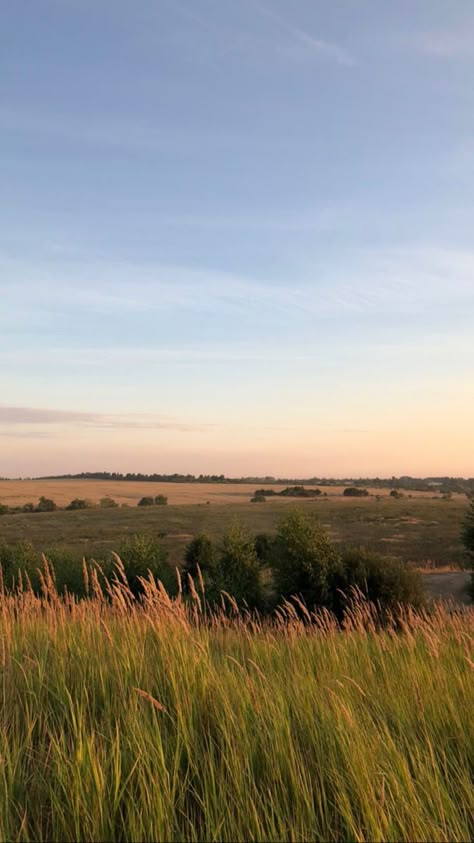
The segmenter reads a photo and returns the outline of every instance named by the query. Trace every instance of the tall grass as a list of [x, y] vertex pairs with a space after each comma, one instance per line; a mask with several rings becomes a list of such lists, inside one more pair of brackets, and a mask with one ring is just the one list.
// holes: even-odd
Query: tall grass
[[116, 578], [102, 590], [95, 570], [86, 571], [90, 596], [84, 601], [56, 596], [53, 572], [45, 566], [42, 598], [27, 589], [3, 596], [0, 603], [0, 836], [2, 840], [102, 841], [393, 840], [465, 841], [474, 836], [474, 653], [474, 613], [451, 614], [440, 609], [429, 615], [402, 611], [389, 627], [379, 628], [374, 609], [359, 600], [341, 630], [328, 613], [304, 618], [288, 604], [273, 623], [239, 615], [205, 615], [202, 591], [190, 603], [172, 599], [150, 578], [142, 605], [132, 599], [118, 561]]

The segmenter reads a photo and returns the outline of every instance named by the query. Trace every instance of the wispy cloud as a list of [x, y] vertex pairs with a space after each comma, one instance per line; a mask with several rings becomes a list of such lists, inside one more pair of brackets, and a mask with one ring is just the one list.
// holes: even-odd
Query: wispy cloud
[[134, 430], [168, 430], [197, 433], [207, 431], [215, 425], [186, 423], [173, 418], [144, 413], [136, 414], [103, 413], [35, 407], [0, 405], [0, 430], [7, 431], [31, 426], [44, 427], [56, 426], [61, 427], [68, 426], [109, 430], [117, 429]]
[[308, 54], [324, 60], [331, 61], [344, 66], [355, 66], [356, 61], [343, 46], [315, 36], [291, 22], [272, 9], [260, 2], [256, 2], [255, 6], [261, 13], [275, 22], [288, 39], [286, 44], [279, 44], [280, 51], [295, 58], [301, 58]]
[[[295, 318], [311, 317], [324, 319], [360, 313], [367, 316], [394, 313], [416, 313], [422, 308], [473, 304], [474, 252], [427, 247], [403, 249], [356, 250], [350, 259], [346, 256], [342, 265], [308, 261], [307, 265], [291, 283], [240, 276], [220, 271], [156, 264], [124, 263], [105, 259], [101, 261], [24, 263], [15, 261], [0, 261], [3, 279], [0, 283], [2, 310], [0, 321], [7, 331], [11, 317], [23, 312], [26, 326], [31, 316], [37, 323], [45, 313], [102, 314], [107, 317], [126, 313], [130, 318], [131, 332], [143, 314], [153, 312], [164, 317], [171, 313], [205, 314], [231, 318], [239, 314], [266, 313]], [[349, 259], [351, 264], [350, 273], [346, 267]]]
[[175, 43], [186, 48], [187, 55], [194, 55], [200, 62], [209, 63], [213, 58], [217, 61], [234, 56], [267, 63], [273, 59], [283, 60], [287, 63], [299, 64], [310, 59], [330, 62], [344, 66], [352, 66], [356, 64], [355, 60], [344, 47], [331, 41], [314, 35], [266, 5], [255, 0], [248, 2], [241, 1], [238, 5], [239, 14], [233, 19], [232, 24], [216, 15], [214, 9], [212, 14], [197, 13], [195, 4], [173, 1], [173, 7], [180, 18], [187, 22], [190, 30], [182, 29], [172, 35]]

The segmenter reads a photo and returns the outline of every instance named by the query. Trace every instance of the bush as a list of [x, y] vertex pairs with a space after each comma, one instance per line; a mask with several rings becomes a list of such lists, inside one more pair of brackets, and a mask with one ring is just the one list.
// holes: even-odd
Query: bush
[[211, 581], [212, 575], [215, 570], [217, 562], [215, 550], [213, 543], [206, 533], [201, 533], [193, 538], [189, 544], [185, 547], [184, 562], [182, 569], [183, 579], [183, 587], [186, 592], [189, 584], [188, 575], [195, 579], [198, 575], [198, 565], [203, 575], [206, 587], [208, 580], [208, 574]]
[[348, 497], [365, 497], [370, 495], [367, 489], [351, 486], [353, 487], [346, 487], [343, 492], [343, 496]]
[[340, 556], [330, 541], [329, 536], [318, 521], [302, 512], [294, 509], [279, 523], [275, 539], [271, 544], [270, 563], [273, 573], [277, 595], [280, 600], [298, 596], [303, 600], [309, 609], [322, 606], [332, 609], [336, 603], [333, 583], [341, 568]]
[[36, 512], [51, 512], [56, 511], [58, 507], [54, 501], [44, 496], [40, 496], [38, 504], [36, 507]]
[[18, 579], [18, 569], [29, 573], [35, 570], [38, 561], [32, 544], [26, 540], [22, 540], [15, 543], [9, 544], [3, 539], [0, 542], [0, 564], [3, 574], [3, 581], [6, 588], [9, 590]]
[[241, 605], [245, 604], [252, 609], [261, 609], [264, 604], [260, 569], [255, 547], [255, 540], [241, 525], [236, 523], [229, 528], [224, 535], [214, 577], [214, 586], [226, 591]]
[[155, 503], [154, 497], [146, 496], [140, 499], [137, 505], [140, 506], [153, 506]]
[[348, 547], [343, 550], [341, 556], [342, 567], [341, 572], [335, 583], [339, 596], [338, 614], [342, 612], [344, 604], [353, 597], [351, 592], [354, 587], [358, 588], [368, 600], [380, 605], [382, 609], [396, 609], [398, 604], [409, 604], [417, 608], [421, 607], [425, 601], [421, 576], [419, 572], [397, 560], [384, 558], [363, 548]]
[[26, 503], [22, 506], [22, 512], [27, 513], [32, 513], [35, 511], [35, 507], [34, 503], [30, 502]]
[[254, 541], [255, 550], [258, 561], [261, 567], [266, 567], [270, 564], [270, 560], [273, 538], [267, 533], [260, 533], [255, 536]]
[[0, 516], [8, 514], [9, 510], [9, 507], [6, 505], [2, 503], [0, 503]]
[[288, 487], [283, 490], [279, 493], [280, 496], [289, 497], [307, 498], [311, 498], [316, 497], [321, 495], [321, 489], [307, 489], [301, 485], [296, 485], [294, 486]]
[[396, 489], [392, 489], [390, 492], [390, 497], [396, 499], [400, 499], [404, 497], [404, 494], [398, 490]]
[[66, 506], [66, 510], [70, 511], [77, 510], [82, 510], [93, 507], [92, 503], [86, 499], [75, 498]]
[[250, 502], [266, 502], [266, 498], [262, 492], [259, 491], [258, 490], [250, 500]]
[[471, 500], [469, 509], [464, 520], [461, 537], [464, 546], [471, 564], [474, 566], [474, 496]]
[[115, 500], [110, 497], [106, 496], [106, 497], [101, 498], [99, 502], [99, 507], [102, 508], [114, 508], [118, 507], [118, 505]]
[[162, 494], [158, 494], [154, 499], [155, 506], [156, 505], [167, 505], [168, 501], [168, 497]]
[[157, 538], [150, 534], [134, 534], [122, 540], [117, 552], [123, 563], [130, 588], [135, 596], [140, 595], [143, 590], [139, 580], [140, 577], [146, 578], [149, 570], [155, 578], [161, 580], [166, 590], [172, 593], [176, 593], [176, 581], [168, 561], [168, 555]]

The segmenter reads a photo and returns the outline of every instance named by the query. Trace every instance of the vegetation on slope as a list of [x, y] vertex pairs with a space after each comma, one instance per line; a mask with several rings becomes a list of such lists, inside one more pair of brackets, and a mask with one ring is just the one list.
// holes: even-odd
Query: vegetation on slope
[[474, 614], [401, 612], [388, 628], [380, 629], [373, 608], [361, 601], [347, 614], [344, 631], [328, 613], [300, 618], [289, 602], [276, 621], [263, 623], [240, 614], [203, 617], [199, 595], [172, 600], [150, 578], [143, 603], [137, 605], [118, 562], [115, 576], [102, 592], [95, 569], [86, 571], [92, 596], [86, 600], [58, 599], [49, 569], [44, 569], [42, 598], [28, 591], [5, 597], [0, 602], [1, 661], [0, 708], [2, 723], [0, 738], [0, 839], [28, 841], [196, 841], [200, 840], [311, 841], [465, 841], [474, 836], [474, 795], [473, 790], [474, 720], [465, 714], [474, 707]]

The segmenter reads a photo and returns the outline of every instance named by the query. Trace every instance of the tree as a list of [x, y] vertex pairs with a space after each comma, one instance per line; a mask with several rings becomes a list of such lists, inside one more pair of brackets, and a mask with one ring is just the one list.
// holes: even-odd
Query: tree
[[310, 610], [321, 605], [331, 609], [335, 603], [333, 582], [341, 570], [341, 558], [331, 542], [327, 533], [316, 519], [298, 510], [294, 510], [281, 520], [278, 526], [275, 539], [272, 543], [270, 559], [277, 594], [280, 599], [287, 599], [298, 595], [305, 603]]
[[41, 496], [35, 511], [40, 512], [52, 512], [57, 510], [57, 506], [54, 501], [44, 496]]
[[470, 506], [463, 523], [461, 538], [470, 561], [474, 568], [474, 497], [471, 497]]
[[239, 605], [245, 604], [250, 608], [263, 608], [263, 594], [260, 568], [255, 548], [254, 538], [239, 524], [235, 523], [224, 534], [215, 574], [215, 581], [237, 601]]
[[264, 494], [262, 493], [263, 492], [257, 491], [251, 499], [250, 502], [266, 502], [266, 498]]
[[217, 562], [216, 554], [214, 546], [209, 536], [205, 533], [201, 533], [193, 538], [185, 548], [184, 561], [182, 569], [184, 590], [188, 591], [188, 574], [195, 580], [198, 575], [198, 566], [203, 575], [205, 586], [207, 591], [207, 584], [211, 585], [215, 571]]
[[31, 513], [35, 511], [35, 507], [34, 503], [30, 502], [23, 504], [22, 511], [25, 513]]
[[166, 505], [168, 502], [168, 497], [162, 494], [158, 494], [154, 499], [155, 506], [156, 505]]

